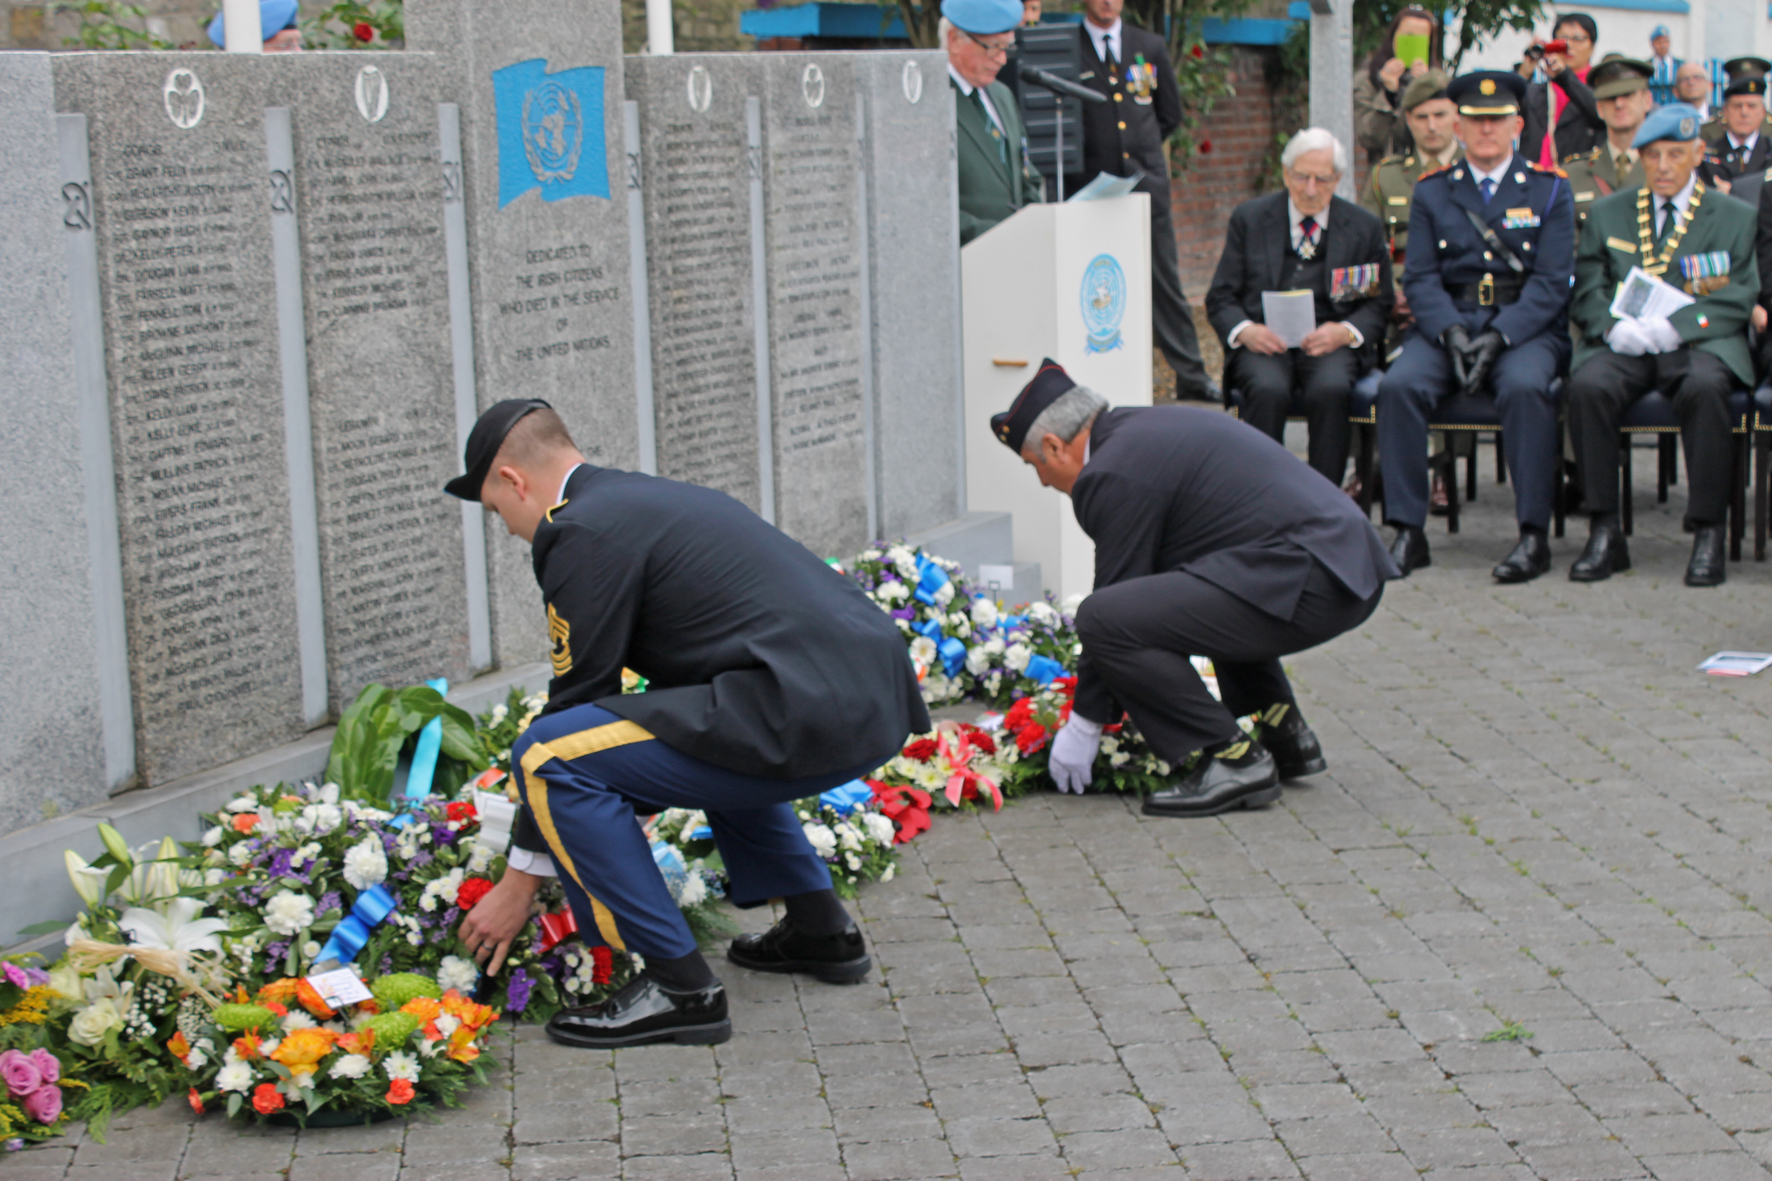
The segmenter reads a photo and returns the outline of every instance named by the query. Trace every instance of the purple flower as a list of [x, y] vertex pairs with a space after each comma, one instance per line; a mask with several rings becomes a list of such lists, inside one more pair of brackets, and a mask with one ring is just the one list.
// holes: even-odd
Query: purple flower
[[458, 834], [445, 825], [433, 826], [432, 834], [434, 842], [439, 845], [447, 845], [456, 842]]
[[267, 870], [271, 877], [278, 878], [289, 876], [291, 872], [294, 853], [291, 849], [280, 849], [272, 857]]
[[323, 915], [329, 911], [342, 908], [342, 900], [338, 891], [329, 891], [320, 896], [316, 904], [316, 913]]
[[414, 870], [422, 868], [430, 864], [436, 858], [430, 853], [421, 851], [412, 858], [408, 863], [408, 868]]
[[9, 1152], [19, 1152], [24, 1146], [24, 1142], [22, 1138], [13, 1138], [5, 1141], [5, 1149]]
[[519, 967], [511, 973], [507, 986], [507, 999], [506, 1012], [519, 1013], [526, 1009], [534, 983], [523, 968]]
[[915, 609], [907, 607], [893, 610], [889, 613], [891, 618], [896, 620], [911, 621], [915, 619], [916, 613]]
[[384, 954], [381, 964], [379, 975], [385, 975], [390, 974], [393, 969], [393, 957], [391, 953]]

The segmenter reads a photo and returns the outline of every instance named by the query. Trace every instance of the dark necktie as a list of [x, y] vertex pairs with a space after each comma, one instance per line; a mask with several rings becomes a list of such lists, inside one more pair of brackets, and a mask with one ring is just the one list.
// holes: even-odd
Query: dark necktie
[[1664, 241], [1669, 233], [1673, 228], [1677, 219], [1677, 208], [1675, 200], [1669, 199], [1662, 204], [1662, 219], [1656, 238], [1658, 244]]
[[983, 119], [986, 129], [996, 146], [1000, 162], [1007, 164], [1008, 160], [1005, 141], [996, 126], [985, 103], [982, 87], [974, 87], [971, 96]]
[[1103, 42], [1104, 61], [1111, 74], [1116, 74], [1118, 64], [1112, 37], [1104, 35]]
[[1496, 185], [1492, 178], [1485, 177], [1480, 181], [1479, 186], [1480, 192], [1484, 203], [1487, 204], [1492, 197], [1494, 193]]

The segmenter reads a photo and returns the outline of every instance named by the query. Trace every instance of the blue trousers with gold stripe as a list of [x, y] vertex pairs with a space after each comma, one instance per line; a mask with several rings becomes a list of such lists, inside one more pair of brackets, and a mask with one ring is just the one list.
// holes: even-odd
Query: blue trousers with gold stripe
[[655, 863], [635, 815], [673, 807], [703, 809], [729, 876], [729, 897], [742, 908], [775, 898], [831, 888], [828, 866], [811, 847], [790, 803], [848, 782], [873, 767], [795, 780], [772, 780], [731, 772], [686, 755], [659, 741], [641, 727], [595, 705], [583, 705], [538, 718], [513, 746], [511, 759], [518, 786], [552, 854], [584, 939], [652, 957], [677, 958], [694, 952], [696, 944]]

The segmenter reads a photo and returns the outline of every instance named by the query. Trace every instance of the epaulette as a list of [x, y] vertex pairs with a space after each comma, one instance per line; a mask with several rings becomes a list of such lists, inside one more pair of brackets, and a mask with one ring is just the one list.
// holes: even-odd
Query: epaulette
[[1450, 163], [1445, 165], [1439, 165], [1424, 171], [1417, 179], [1418, 184], [1430, 177], [1446, 173], [1452, 166]]
[[1555, 175], [1566, 179], [1569, 174], [1560, 167], [1554, 166], [1544, 165], [1534, 162], [1528, 162], [1527, 167], [1531, 170], [1547, 174]]
[[1378, 168], [1386, 165], [1395, 164], [1406, 166], [1413, 161], [1413, 156], [1409, 154], [1398, 153], [1385, 156], [1378, 162]]
[[1565, 165], [1579, 161], [1596, 162], [1600, 157], [1603, 148], [1598, 147], [1587, 153], [1574, 153], [1564, 158], [1561, 163]]

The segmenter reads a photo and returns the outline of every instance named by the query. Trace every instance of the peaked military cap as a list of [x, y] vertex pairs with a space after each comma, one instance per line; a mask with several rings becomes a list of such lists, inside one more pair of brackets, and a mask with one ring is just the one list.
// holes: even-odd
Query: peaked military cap
[[991, 420], [992, 429], [997, 438], [1019, 455], [1028, 432], [1042, 412], [1062, 395], [1077, 386], [1062, 367], [1049, 358], [1044, 358], [1037, 373], [1023, 388], [1007, 411], [993, 416]]
[[494, 459], [508, 434], [522, 418], [534, 410], [551, 408], [550, 403], [537, 399], [506, 399], [495, 404], [482, 414], [470, 432], [465, 448], [464, 459], [465, 473], [449, 481], [443, 491], [466, 501], [481, 502], [481, 491]]
[[1757, 76], [1763, 77], [1772, 72], [1772, 62], [1760, 57], [1744, 56], [1724, 62], [1725, 75], [1732, 81], [1742, 77]]
[[1526, 81], [1513, 71], [1472, 71], [1454, 78], [1448, 85], [1447, 96], [1458, 105], [1459, 114], [1477, 116], [1497, 116], [1519, 114], [1526, 92]]
[[1401, 109], [1407, 113], [1426, 102], [1447, 97], [1448, 76], [1442, 71], [1430, 69], [1419, 77], [1413, 80], [1403, 92], [1400, 103]]
[[1657, 141], [1666, 140], [1677, 142], [1686, 142], [1698, 138], [1701, 121], [1697, 110], [1686, 103], [1671, 103], [1658, 108], [1649, 114], [1632, 141], [1632, 148], [1640, 148]]
[[1612, 54], [1603, 59], [1590, 73], [1588, 83], [1596, 99], [1610, 99], [1647, 89], [1655, 71], [1649, 63]]

